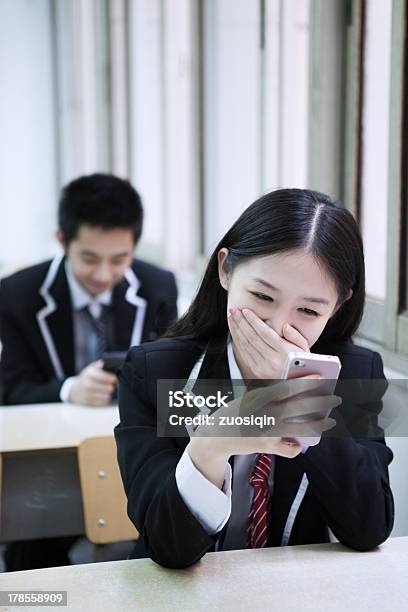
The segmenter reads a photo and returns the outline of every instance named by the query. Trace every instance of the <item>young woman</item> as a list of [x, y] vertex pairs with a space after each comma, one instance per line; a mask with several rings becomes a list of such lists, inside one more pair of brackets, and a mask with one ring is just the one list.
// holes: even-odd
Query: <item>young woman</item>
[[[357, 550], [368, 550], [385, 541], [393, 527], [393, 500], [387, 470], [393, 455], [380, 433], [375, 438], [346, 436], [323, 436], [319, 444], [308, 448], [281, 437], [158, 437], [156, 426], [157, 380], [162, 379], [280, 379], [287, 354], [293, 350], [339, 355], [342, 379], [384, 379], [381, 355], [351, 343], [362, 316], [364, 301], [364, 256], [359, 230], [350, 212], [324, 194], [307, 190], [287, 189], [266, 194], [247, 208], [217, 245], [191, 307], [165, 338], [131, 349], [120, 376], [120, 423], [115, 430], [119, 463], [128, 500], [128, 514], [143, 537], [150, 558], [167, 567], [184, 568], [199, 560], [207, 551], [293, 544], [329, 542], [329, 528], [343, 544]], [[370, 404], [373, 415], [380, 406], [381, 401]]]

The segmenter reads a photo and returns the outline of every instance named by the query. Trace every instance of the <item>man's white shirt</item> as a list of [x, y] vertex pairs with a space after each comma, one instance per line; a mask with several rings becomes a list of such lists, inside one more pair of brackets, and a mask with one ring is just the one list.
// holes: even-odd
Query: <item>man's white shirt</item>
[[[95, 296], [90, 295], [79, 283], [73, 273], [68, 260], [65, 261], [65, 268], [66, 276], [71, 297], [74, 323], [76, 314], [87, 306], [93, 317], [97, 318], [100, 316], [102, 305], [110, 305], [112, 298], [112, 289]], [[75, 377], [69, 377], [64, 382], [60, 390], [60, 400], [64, 402], [68, 402], [70, 392], [72, 385], [75, 381]]]

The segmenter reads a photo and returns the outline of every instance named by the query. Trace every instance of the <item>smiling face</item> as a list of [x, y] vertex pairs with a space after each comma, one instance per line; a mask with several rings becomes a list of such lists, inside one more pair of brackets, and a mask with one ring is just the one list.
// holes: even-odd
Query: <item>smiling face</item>
[[308, 342], [310, 348], [315, 344], [329, 319], [336, 311], [338, 295], [333, 281], [311, 254], [300, 251], [293, 251], [261, 257], [255, 257], [239, 265], [229, 274], [225, 269], [224, 262], [228, 252], [227, 249], [221, 249], [218, 256], [220, 282], [228, 292], [228, 307], [249, 308], [282, 337], [282, 330], [285, 323], [289, 323], [300, 332]]
[[60, 230], [57, 236], [63, 247], [69, 260], [73, 274], [84, 289], [91, 295], [97, 295], [113, 288], [123, 277], [132, 260], [134, 248], [134, 239], [132, 230], [119, 228], [106, 230], [101, 228], [81, 225], [77, 235], [68, 245], [64, 244], [63, 236]]

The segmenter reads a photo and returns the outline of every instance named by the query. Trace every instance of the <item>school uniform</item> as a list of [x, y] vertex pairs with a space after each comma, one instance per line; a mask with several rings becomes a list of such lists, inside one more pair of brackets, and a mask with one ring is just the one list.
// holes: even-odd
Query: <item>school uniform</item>
[[112, 290], [93, 299], [81, 288], [70, 270], [69, 262], [63, 255], [18, 272], [2, 280], [0, 284], [0, 336], [2, 344], [1, 364], [1, 376], [4, 387], [4, 404], [19, 404], [55, 402], [67, 399], [68, 385], [63, 386], [67, 380], [75, 375], [96, 358], [96, 338], [86, 312], [87, 306], [97, 317], [102, 307], [107, 311], [108, 330], [107, 347], [108, 351], [127, 351], [130, 346], [157, 339], [177, 317], [177, 290], [173, 274], [149, 263], [135, 259], [122, 279]]
[[[230, 457], [222, 490], [211, 483], [194, 467], [186, 450], [188, 437], [157, 437], [156, 406], [157, 381], [161, 379], [179, 379], [185, 381], [197, 377], [197, 385], [203, 379], [226, 380], [237, 377], [236, 364], [225, 337], [214, 340], [207, 345], [187, 338], [164, 339], [131, 349], [120, 374], [119, 394], [120, 422], [115, 429], [119, 464], [128, 500], [128, 515], [144, 538], [146, 549], [153, 560], [167, 567], [182, 568], [195, 563], [208, 551], [246, 548], [246, 520], [251, 502], [249, 478], [256, 455]], [[313, 347], [313, 352], [338, 355], [342, 364], [340, 379], [355, 379], [361, 395], [359, 404], [365, 399], [365, 415], [369, 415], [369, 437], [364, 434], [360, 420], [358, 424], [360, 436], [323, 437], [318, 445], [308, 448], [293, 460], [274, 455], [269, 484], [272, 495], [268, 523], [268, 546], [329, 542], [329, 528], [340, 542], [356, 550], [368, 550], [382, 543], [390, 535], [394, 518], [394, 505], [388, 477], [388, 465], [392, 459], [392, 452], [386, 445], [377, 421], [386, 384], [380, 354], [349, 343], [322, 346], [320, 342]], [[346, 407], [340, 407], [337, 417], [340, 427], [347, 429], [341, 413], [353, 415]], [[360, 379], [374, 379], [381, 384], [373, 386], [361, 384]], [[199, 372], [193, 371], [201, 360]]]
[[[87, 294], [75, 278], [66, 257], [60, 255], [54, 259], [20, 271], [0, 281], [0, 337], [3, 344], [0, 364], [2, 381], [4, 386], [4, 404], [22, 404], [67, 401], [74, 376], [90, 363], [99, 358], [100, 338], [94, 323], [105, 308], [106, 334], [104, 344], [107, 351], [127, 351], [130, 346], [157, 339], [177, 317], [177, 291], [174, 274], [141, 260], [134, 260], [122, 279], [113, 289], [93, 298]], [[77, 538], [70, 537], [13, 542], [7, 545], [5, 554], [6, 570], [13, 571], [57, 566], [69, 564], [68, 550]]]

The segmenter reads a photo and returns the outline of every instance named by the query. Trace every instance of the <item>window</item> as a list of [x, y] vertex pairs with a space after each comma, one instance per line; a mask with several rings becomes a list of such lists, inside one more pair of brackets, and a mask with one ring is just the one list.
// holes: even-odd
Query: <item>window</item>
[[344, 190], [347, 195], [346, 202], [360, 220], [365, 248], [367, 264], [367, 294], [365, 314], [359, 332], [362, 343], [381, 351], [389, 368], [408, 375], [407, 256], [407, 159], [408, 133], [406, 128], [408, 113], [406, 88], [407, 56], [406, 28], [407, 2], [402, 0], [390, 3], [379, 0], [355, 0], [351, 11], [353, 31], [348, 40], [348, 98], [354, 101], [354, 118], [346, 123], [345, 158], [349, 160], [344, 180]]
[[0, 276], [50, 256], [54, 248], [55, 218], [53, 214], [57, 197], [56, 110], [54, 71], [53, 61], [54, 53], [50, 2], [41, 0], [37, 3], [23, 2], [0, 2], [0, 86], [2, 93], [0, 100], [1, 133], [0, 146], [1, 165], [0, 174], [2, 189], [1, 197], [0, 244]]

